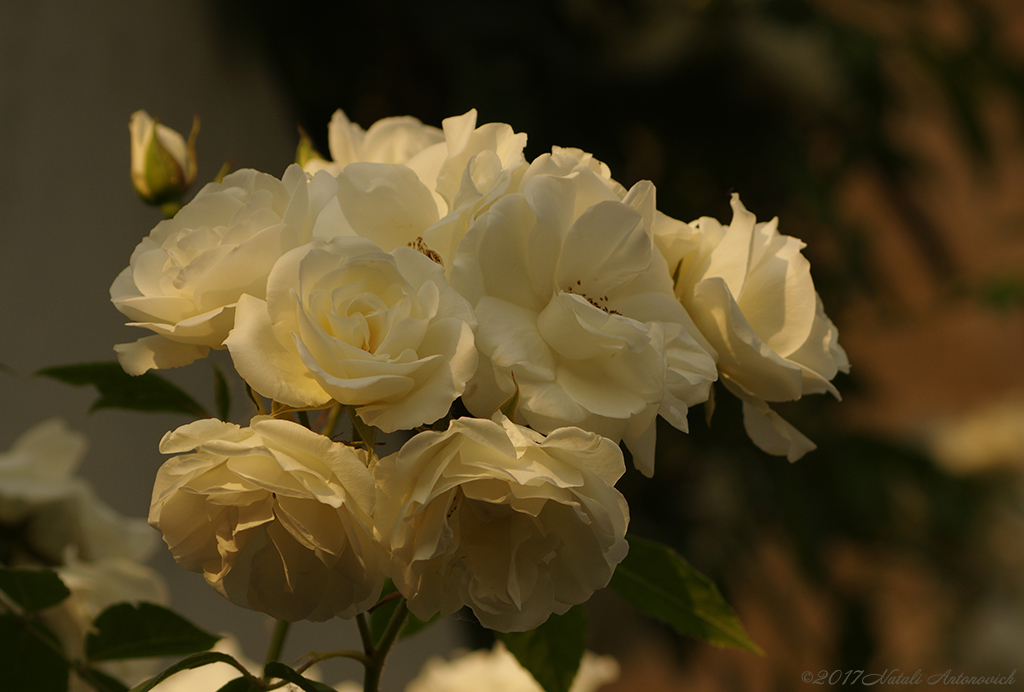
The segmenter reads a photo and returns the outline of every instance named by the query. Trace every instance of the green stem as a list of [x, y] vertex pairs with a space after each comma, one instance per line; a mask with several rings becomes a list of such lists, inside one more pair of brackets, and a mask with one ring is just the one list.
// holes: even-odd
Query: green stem
[[385, 659], [391, 647], [397, 639], [407, 619], [409, 613], [406, 601], [403, 597], [400, 601], [376, 647], [374, 653], [371, 657], [371, 665], [367, 667], [364, 682], [364, 692], [378, 692]]
[[160, 205], [160, 209], [166, 219], [172, 219], [183, 206], [180, 201], [169, 201]]
[[326, 652], [311, 652], [302, 658], [309, 659], [300, 666], [295, 667], [296, 672], [302, 673], [317, 663], [334, 658], [349, 658], [360, 662], [364, 667], [368, 667], [372, 665], [370, 659], [362, 652], [355, 650], [338, 650]]
[[265, 664], [280, 660], [281, 655], [284, 645], [291, 623], [284, 620], [278, 620], [275, 627], [265, 658]]
[[375, 652], [374, 642], [369, 627], [368, 622], [364, 613], [358, 613], [356, 617], [359, 632], [365, 653], [368, 658], [372, 659]]

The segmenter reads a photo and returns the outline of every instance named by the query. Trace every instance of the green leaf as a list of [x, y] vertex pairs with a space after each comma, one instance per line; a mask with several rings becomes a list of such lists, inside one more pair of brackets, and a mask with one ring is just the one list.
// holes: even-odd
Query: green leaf
[[1003, 277], [988, 281], [981, 289], [981, 297], [988, 306], [999, 310], [1007, 310], [1024, 303], [1024, 280], [1017, 278]]
[[204, 631], [173, 611], [151, 603], [142, 602], [137, 604], [127, 603], [116, 604], [103, 611], [93, 623], [93, 630], [86, 638], [86, 654], [89, 660], [98, 661], [134, 658], [184, 655], [209, 650], [220, 638]]
[[137, 376], [128, 375], [117, 362], [96, 362], [52, 367], [39, 370], [36, 375], [48, 377], [75, 386], [93, 385], [99, 390], [100, 398], [90, 407], [90, 412], [105, 408], [119, 408], [137, 411], [182, 413], [207, 419], [211, 415], [188, 394], [166, 379], [152, 372]]
[[377, 429], [375, 426], [371, 426], [364, 423], [357, 413], [355, 407], [349, 407], [349, 411], [352, 424], [355, 441], [362, 441], [367, 447], [368, 451], [374, 452], [375, 440]]
[[333, 688], [321, 683], [310, 680], [304, 677], [288, 666], [278, 661], [267, 663], [264, 670], [264, 676], [267, 678], [278, 678], [294, 684], [306, 692], [334, 692]]
[[717, 646], [728, 646], [740, 648], [763, 655], [761, 649], [751, 641], [732, 609], [726, 602], [712, 581], [697, 571], [672, 549], [659, 543], [629, 536], [630, 549], [628, 555], [618, 566], [611, 580], [611, 586], [628, 602], [640, 611], [669, 625], [678, 633], [697, 637]]
[[215, 379], [215, 405], [217, 412], [218, 418], [223, 421], [228, 421], [230, 417], [231, 401], [230, 387], [221, 369], [211, 361], [210, 363], [214, 373]]
[[544, 623], [532, 631], [517, 633], [495, 633], [519, 662], [534, 678], [546, 692], [568, 692], [576, 675], [586, 647], [586, 616], [581, 606], [575, 606], [563, 615], [553, 615]]
[[0, 589], [26, 612], [33, 613], [58, 604], [71, 594], [56, 573], [50, 570], [0, 567]]
[[316, 149], [311, 139], [305, 129], [300, 125], [298, 129], [300, 136], [296, 151], [295, 160], [300, 166], [305, 166], [310, 160], [317, 160], [324, 161], [323, 157]]
[[41, 692], [67, 692], [69, 681], [69, 666], [60, 653], [62, 649], [56, 637], [39, 622], [32, 623], [34, 631], [30, 631], [16, 615], [9, 613], [0, 613], [0, 685], [5, 690]]
[[217, 692], [258, 692], [261, 688], [253, 683], [253, 679], [241, 676], [230, 681], [217, 690]]
[[79, 673], [96, 692], [129, 692], [129, 687], [115, 678], [95, 668], [89, 668]]
[[252, 389], [248, 383], [243, 380], [243, 383], [248, 397], [253, 404], [258, 413], [263, 413], [265, 409], [264, 408], [260, 396]]
[[200, 667], [218, 662], [225, 662], [241, 670], [245, 669], [234, 658], [227, 654], [210, 651], [190, 655], [172, 665], [156, 676], [140, 683], [131, 689], [130, 692], [147, 692], [164, 680], [179, 672]]
[[440, 611], [426, 621], [421, 620], [411, 613], [407, 617], [406, 622], [401, 631], [398, 638], [400, 640], [410, 637], [429, 627], [439, 621], [442, 617]]
[[[369, 628], [375, 644], [379, 642], [398, 605], [398, 599], [394, 598], [374, 608], [368, 619]], [[410, 612], [405, 623], [399, 635], [399, 640], [412, 636], [438, 621], [441, 617], [440, 613], [436, 614], [427, 621], [422, 621]], [[386, 579], [381, 595], [381, 599], [398, 592], [391, 579]]]

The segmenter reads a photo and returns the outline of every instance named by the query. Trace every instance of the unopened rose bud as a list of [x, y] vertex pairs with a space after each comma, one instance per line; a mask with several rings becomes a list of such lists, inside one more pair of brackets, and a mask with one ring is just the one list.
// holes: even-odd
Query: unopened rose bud
[[143, 200], [150, 204], [159, 205], [178, 203], [196, 179], [197, 172], [195, 149], [195, 141], [199, 128], [198, 115], [194, 120], [188, 142], [176, 131], [161, 124], [141, 110], [132, 114], [129, 126], [131, 137], [131, 178], [136, 191]]

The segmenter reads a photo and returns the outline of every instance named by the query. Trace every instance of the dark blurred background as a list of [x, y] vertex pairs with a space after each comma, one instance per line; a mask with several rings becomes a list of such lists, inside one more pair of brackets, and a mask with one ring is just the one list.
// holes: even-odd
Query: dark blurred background
[[[86, 417], [92, 394], [25, 376], [46, 365], [111, 358], [111, 344], [136, 338], [107, 301], [106, 289], [158, 216], [135, 201], [128, 183], [128, 115], [140, 107], [181, 131], [200, 113], [200, 181], [207, 181], [227, 159], [279, 175], [292, 159], [300, 124], [326, 154], [326, 124], [337, 107], [365, 127], [384, 116], [411, 114], [430, 124], [477, 107], [481, 122], [503, 121], [528, 134], [530, 159], [558, 145], [590, 150], [627, 187], [644, 178], [656, 183], [660, 209], [686, 221], [705, 215], [729, 221], [729, 193], [736, 191], [761, 221], [779, 215], [781, 232], [804, 239], [816, 284], [854, 367], [838, 381], [844, 402], [815, 397], [778, 409], [820, 447], [795, 465], [759, 452], [743, 434], [738, 405], [721, 390], [711, 427], [695, 409], [688, 437], [663, 428], [656, 484], [627, 473], [633, 532], [671, 543], [722, 587], [766, 656], [715, 650], [631, 617], [611, 594], [594, 599], [592, 648], [619, 656], [624, 673], [615, 690], [785, 690], [802, 688], [801, 673], [851, 669], [1006, 675], [1024, 661], [1024, 65], [1024, 8], [1018, 0], [526, 0], [514, 3], [380, 1], [373, 3], [214, 0], [167, 3], [115, 1], [101, 17], [84, 3], [51, 1], [0, 6], [0, 359], [16, 373], [1, 376], [0, 449], [35, 421], [59, 413], [94, 439], [85, 470], [105, 498], [127, 514], [145, 515], [161, 434], [186, 420], [107, 411]], [[237, 617], [211, 591], [160, 555], [159, 565], [174, 581], [174, 602], [197, 619]], [[413, 646], [419, 659], [473, 636], [453, 621], [436, 637]], [[169, 375], [201, 397], [211, 398], [211, 372], [201, 364]], [[222, 627], [261, 630], [260, 617], [246, 613]], [[310, 628], [310, 640], [334, 635], [334, 630]]]

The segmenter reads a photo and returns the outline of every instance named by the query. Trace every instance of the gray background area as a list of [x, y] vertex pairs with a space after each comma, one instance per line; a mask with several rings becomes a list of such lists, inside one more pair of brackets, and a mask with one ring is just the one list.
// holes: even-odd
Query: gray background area
[[[156, 446], [164, 432], [189, 421], [183, 417], [114, 411], [86, 412], [95, 397], [91, 389], [78, 389], [29, 375], [49, 365], [113, 359], [112, 345], [141, 337], [109, 303], [108, 289], [116, 274], [127, 265], [131, 251], [159, 219], [159, 213], [139, 203], [130, 185], [128, 118], [135, 109], [145, 109], [169, 126], [187, 132], [194, 112], [202, 116], [199, 183], [212, 179], [223, 161], [237, 157], [238, 167], [252, 167], [280, 176], [293, 157], [297, 132], [279, 85], [259, 57], [219, 33], [208, 7], [200, 0], [168, 2], [112, 0], [101, 3], [67, 0], [0, 2], [0, 361], [19, 375], [0, 374], [0, 450], [6, 450], [21, 431], [48, 417], [59, 416], [90, 437], [90, 448], [81, 469], [103, 499], [126, 515], [146, 516], [153, 477], [162, 459]], [[266, 616], [234, 607], [204, 584], [201, 577], [178, 568], [162, 545], [152, 564], [169, 580], [173, 606], [209, 630], [236, 632], [251, 658], [261, 659], [272, 624]], [[401, 646], [385, 675], [385, 687], [394, 690], [417, 671], [425, 658], [459, 645], [456, 627], [446, 624]], [[301, 623], [294, 628], [285, 659], [310, 651], [358, 646], [354, 623], [337, 621], [320, 625]], [[212, 407], [212, 376], [209, 366], [201, 362], [168, 375], [207, 405]], [[326, 680], [359, 673], [355, 665], [328, 669]], [[249, 414], [246, 401], [236, 398], [233, 419], [243, 422]]]

